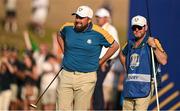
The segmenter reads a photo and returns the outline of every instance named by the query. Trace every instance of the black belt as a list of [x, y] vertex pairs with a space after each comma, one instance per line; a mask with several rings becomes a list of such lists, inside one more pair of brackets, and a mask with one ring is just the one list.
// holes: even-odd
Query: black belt
[[85, 72], [72, 70], [67, 68], [63, 67], [63, 69], [69, 72], [73, 72], [73, 73], [77, 72], [84, 73], [88, 73], [90, 72]]

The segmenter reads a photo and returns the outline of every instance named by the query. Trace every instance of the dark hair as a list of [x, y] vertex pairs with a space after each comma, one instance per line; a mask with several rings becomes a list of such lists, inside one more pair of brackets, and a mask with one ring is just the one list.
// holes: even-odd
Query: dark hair
[[52, 58], [56, 59], [56, 56], [50, 53], [48, 53], [45, 58], [45, 62], [46, 61], [50, 58]]
[[32, 51], [27, 50], [24, 52], [24, 56], [28, 56], [30, 59], [33, 65], [36, 65], [36, 62], [34, 58], [33, 59], [33, 55]]
[[16, 47], [12, 46], [14, 47], [10, 47], [10, 51], [13, 52], [17, 52], [18, 54], [19, 51]]
[[9, 51], [10, 49], [10, 47], [6, 44], [5, 44], [1, 46], [0, 50], [3, 51]]

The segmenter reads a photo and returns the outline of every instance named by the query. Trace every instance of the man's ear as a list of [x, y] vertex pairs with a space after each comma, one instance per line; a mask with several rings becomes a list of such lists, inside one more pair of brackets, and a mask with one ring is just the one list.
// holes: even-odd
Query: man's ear
[[93, 20], [89, 19], [88, 22], [89, 23]]
[[148, 26], [146, 24], [145, 26], [145, 31], [149, 30], [148, 29]]

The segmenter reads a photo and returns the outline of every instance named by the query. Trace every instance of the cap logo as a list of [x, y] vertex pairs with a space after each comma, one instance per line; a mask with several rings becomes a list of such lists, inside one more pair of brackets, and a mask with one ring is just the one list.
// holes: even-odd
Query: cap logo
[[135, 18], [135, 20], [134, 18], [135, 22], [138, 22], [139, 18]]
[[83, 10], [84, 9], [80, 8], [78, 10], [79, 12]]

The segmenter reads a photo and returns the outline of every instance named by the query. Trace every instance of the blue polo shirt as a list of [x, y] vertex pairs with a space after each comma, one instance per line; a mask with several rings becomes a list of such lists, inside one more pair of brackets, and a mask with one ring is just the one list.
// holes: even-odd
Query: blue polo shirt
[[113, 37], [107, 32], [103, 29], [98, 26], [91, 23], [89, 25], [87, 29], [82, 32], [77, 32], [74, 28], [74, 23], [65, 23], [60, 30], [61, 37], [63, 38], [64, 42], [64, 56], [62, 64], [64, 68], [70, 71], [87, 72], [92, 72], [97, 70], [99, 65], [99, 58], [102, 47], [103, 46], [108, 47], [112, 46], [111, 45], [114, 41]]

